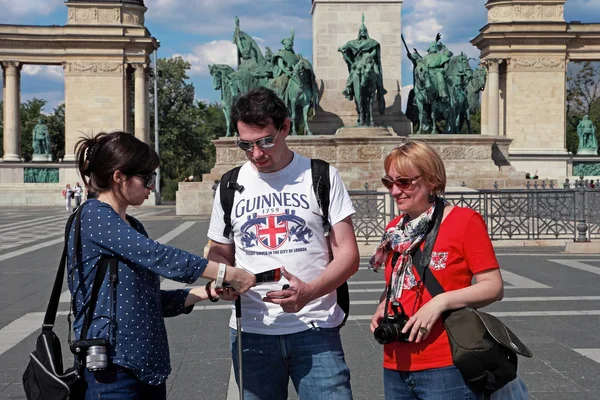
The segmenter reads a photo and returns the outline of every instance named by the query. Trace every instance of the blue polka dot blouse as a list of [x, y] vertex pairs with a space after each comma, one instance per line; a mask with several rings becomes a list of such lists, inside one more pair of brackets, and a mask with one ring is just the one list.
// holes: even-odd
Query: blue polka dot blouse
[[[168, 344], [164, 318], [192, 312], [193, 306], [184, 307], [189, 290], [160, 291], [160, 276], [180, 282], [191, 283], [200, 277], [207, 264], [207, 260], [176, 248], [160, 244], [150, 239], [142, 224], [132, 217], [130, 227], [110, 206], [95, 199], [86, 201], [82, 214], [81, 229], [82, 265], [76, 265], [74, 251], [74, 222], [68, 242], [68, 283], [72, 296], [73, 327], [75, 339], [80, 341], [80, 334], [89, 302], [97, 264], [101, 256], [118, 256], [118, 280], [115, 297], [108, 276], [105, 277], [99, 293], [87, 339], [104, 338], [111, 342], [111, 362], [131, 370], [140, 381], [152, 385], [157, 385], [165, 382], [171, 370]], [[111, 306], [113, 310], [111, 319]]]

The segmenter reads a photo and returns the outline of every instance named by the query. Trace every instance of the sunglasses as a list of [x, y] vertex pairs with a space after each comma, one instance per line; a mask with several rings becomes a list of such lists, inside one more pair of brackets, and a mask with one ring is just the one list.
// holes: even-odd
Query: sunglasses
[[252, 152], [254, 147], [257, 146], [261, 149], [269, 149], [274, 147], [276, 143], [274, 143], [280, 133], [280, 129], [275, 136], [269, 136], [259, 139], [255, 141], [244, 141], [238, 139], [236, 143], [239, 148], [247, 152]]
[[385, 175], [381, 180], [383, 185], [389, 190], [391, 190], [395, 186], [400, 189], [403, 190], [409, 189], [416, 180], [420, 178], [419, 175], [412, 177], [399, 177], [393, 180], [389, 176]]
[[144, 187], [148, 189], [150, 189], [155, 185], [156, 181], [157, 173], [155, 172], [151, 172], [153, 173], [145, 174], [127, 174], [129, 175], [138, 177], [142, 179]]

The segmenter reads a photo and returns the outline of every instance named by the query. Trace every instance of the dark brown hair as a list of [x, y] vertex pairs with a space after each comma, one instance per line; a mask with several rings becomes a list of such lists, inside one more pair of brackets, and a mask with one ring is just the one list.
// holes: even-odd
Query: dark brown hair
[[93, 192], [100, 193], [111, 190], [112, 177], [115, 171], [119, 170], [129, 176], [140, 174], [148, 174], [154, 171], [160, 164], [159, 156], [151, 146], [138, 139], [132, 134], [120, 131], [109, 133], [101, 133], [94, 137], [83, 137], [75, 144], [75, 150], [78, 169], [86, 187]]
[[231, 110], [231, 125], [239, 135], [237, 127], [238, 120], [246, 124], [258, 126], [263, 128], [272, 122], [276, 129], [280, 129], [288, 117], [288, 110], [282, 99], [272, 90], [263, 87], [259, 87], [248, 92], [240, 96], [235, 100]]

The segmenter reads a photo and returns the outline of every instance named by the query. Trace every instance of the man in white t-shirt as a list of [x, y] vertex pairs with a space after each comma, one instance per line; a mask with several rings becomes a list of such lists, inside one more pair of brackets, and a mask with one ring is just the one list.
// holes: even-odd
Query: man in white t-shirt
[[[235, 192], [231, 217], [232, 235], [224, 236], [225, 224], [219, 189], [216, 193], [208, 235], [212, 241], [208, 258], [218, 262], [229, 263], [256, 273], [284, 266], [283, 278], [278, 282], [258, 285], [241, 297], [243, 340], [243, 383], [245, 400], [286, 399], [290, 377], [301, 399], [351, 399], [350, 373], [345, 361], [339, 333], [345, 315], [337, 304], [336, 289], [358, 270], [359, 256], [351, 217], [356, 211], [335, 167], [330, 167], [330, 194], [329, 221], [332, 227], [330, 237], [332, 261], [324, 231], [321, 211], [314, 193], [310, 159], [290, 151], [285, 140], [291, 127], [285, 104], [272, 90], [257, 88], [240, 97], [232, 107], [232, 125], [239, 134], [238, 145], [249, 160], [241, 167], [237, 181], [244, 189]], [[232, 356], [238, 383], [237, 335], [235, 316], [233, 312], [230, 322]]]

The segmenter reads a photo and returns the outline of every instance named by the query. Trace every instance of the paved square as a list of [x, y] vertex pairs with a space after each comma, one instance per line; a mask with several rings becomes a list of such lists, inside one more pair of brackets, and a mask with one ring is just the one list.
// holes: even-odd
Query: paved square
[[[505, 299], [486, 308], [504, 321], [535, 352], [532, 359], [520, 358], [519, 370], [528, 385], [532, 399], [544, 400], [575, 399], [600, 399], [600, 256], [564, 255], [550, 249], [536, 248], [528, 252], [505, 249], [497, 251], [505, 282]], [[51, 208], [8, 208], [0, 211], [0, 376], [0, 399], [24, 399], [21, 377], [43, 317], [62, 248], [62, 231], [67, 215], [61, 207]], [[210, 399], [237, 399], [237, 389], [231, 381], [231, 367], [228, 330], [229, 306], [221, 302], [217, 304], [199, 303], [192, 314], [167, 320], [173, 370], [168, 383], [169, 399], [183, 400]], [[354, 398], [367, 400], [383, 398], [381, 365], [382, 349], [369, 332], [369, 322], [378, 297], [383, 288], [383, 274], [375, 274], [366, 268], [368, 258], [363, 258], [359, 272], [350, 280], [351, 298], [351, 316], [342, 333], [348, 363], [351, 369]], [[132, 208], [131, 213], [141, 219], [152, 238], [200, 254], [206, 242], [207, 220], [176, 217], [173, 207]], [[67, 335], [66, 313], [69, 297], [66, 293], [62, 296], [56, 332], [65, 342]], [[174, 288], [186, 286], [176, 282], [164, 281], [163, 288]], [[70, 355], [63, 346], [63, 355], [66, 361]], [[290, 389], [290, 399], [296, 399], [295, 393]]]

